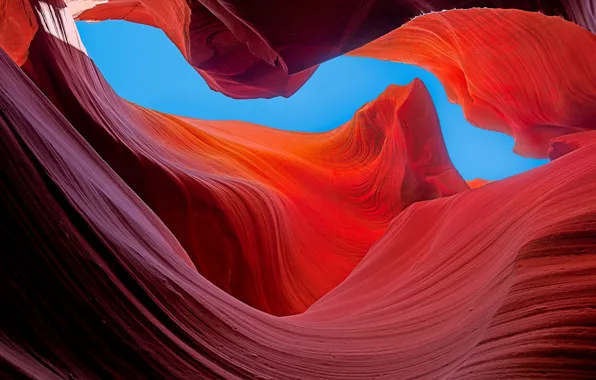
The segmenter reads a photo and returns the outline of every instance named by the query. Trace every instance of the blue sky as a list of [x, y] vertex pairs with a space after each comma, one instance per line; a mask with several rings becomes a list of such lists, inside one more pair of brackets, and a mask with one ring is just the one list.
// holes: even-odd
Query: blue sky
[[415, 66], [353, 57], [339, 57], [321, 65], [312, 77], [296, 94], [289, 98], [234, 100], [211, 90], [161, 31], [151, 27], [120, 21], [107, 21], [99, 23], [77, 22], [81, 37], [89, 54], [110, 84], [119, 95], [142, 106], [173, 114], [205, 119], [243, 120], [275, 128], [309, 132], [318, 132], [332, 129], [348, 121], [357, 109], [375, 98], [390, 84], [404, 85], [416, 78], [421, 78], [429, 90], [436, 106], [448, 151], [455, 166], [465, 179], [482, 178], [493, 180], [504, 178], [540, 165], [548, 161], [524, 158], [512, 153], [513, 141], [511, 137], [475, 128], [465, 121], [460, 106], [449, 103], [442, 85], [432, 74]]

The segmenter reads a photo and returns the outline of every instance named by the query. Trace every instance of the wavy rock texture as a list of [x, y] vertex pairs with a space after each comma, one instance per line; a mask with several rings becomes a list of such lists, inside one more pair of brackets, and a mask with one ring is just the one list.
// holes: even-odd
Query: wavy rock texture
[[[531, 11], [539, 11], [548, 15], [559, 15], [595, 32], [596, 28], [595, 6], [592, 0], [550, 0], [546, 1], [528, 0], [434, 0], [429, 2], [381, 0], [337, 0], [321, 2], [304, 2], [262, 1], [255, 2], [208, 0], [171, 0], [166, 2], [158, 0], [65, 0], [70, 12], [79, 20], [125, 20], [158, 27], [175, 43], [190, 64], [194, 66], [211, 88], [234, 98], [289, 96], [299, 89], [315, 70], [316, 64], [350, 51], [391, 31], [420, 14], [454, 8], [487, 7], [516, 8]], [[19, 64], [26, 56], [27, 47], [36, 27], [27, 1], [6, 0], [6, 17], [2, 17], [0, 46], [10, 54], [19, 56]], [[61, 0], [48, 0], [44, 2], [60, 8], [66, 6]], [[16, 25], [29, 32], [13, 34]]]
[[350, 54], [415, 64], [433, 72], [445, 86], [451, 101], [462, 105], [467, 120], [480, 127], [513, 135], [515, 141], [514, 151], [525, 156], [546, 157], [552, 137], [596, 128], [596, 51], [596, 35], [556, 17], [545, 17], [539, 14], [514, 11], [469, 10], [437, 13], [420, 17]]
[[414, 202], [452, 194], [468, 188], [448, 158], [430, 96], [420, 81], [405, 88], [391, 87], [376, 101], [363, 107], [351, 122], [329, 133], [319, 134], [290, 133], [237, 122], [209, 122], [171, 117], [126, 103], [111, 91], [87, 56], [50, 34], [39, 33], [33, 41], [29, 59], [23, 68], [91, 145], [164, 222], [180, 241], [197, 269], [211, 281], [239, 299], [257, 308], [278, 315], [300, 312], [343, 280], [374, 242], [382, 236], [391, 220], [403, 209]]
[[[162, 114], [123, 101], [109, 87], [85, 53], [64, 6], [35, 4], [39, 26], [22, 69], [16, 65], [19, 49], [0, 53], [0, 163], [1, 167], [0, 236], [6, 250], [0, 270], [4, 305], [10, 313], [0, 313], [0, 372], [4, 377], [55, 378], [220, 378], [290, 379], [527, 378], [593, 378], [596, 371], [596, 188], [596, 137], [588, 126], [572, 124], [595, 111], [594, 60], [589, 59], [595, 36], [569, 22], [523, 12], [480, 10], [425, 15], [357, 52], [393, 60], [395, 37], [419, 35], [419, 45], [405, 43], [399, 57], [424, 59], [443, 47], [445, 66], [451, 68], [456, 47], [461, 62], [480, 60], [479, 68], [506, 61], [522, 70], [531, 63], [543, 80], [568, 99], [558, 107], [543, 107], [545, 93], [529, 86], [518, 106], [526, 109], [507, 108], [495, 94], [508, 79], [478, 68], [467, 87], [489, 94], [473, 120], [494, 120], [494, 109], [512, 111], [499, 121], [537, 113], [546, 120], [559, 120], [560, 130], [548, 149], [552, 162], [532, 171], [471, 190], [450, 163], [429, 94], [419, 80], [405, 87], [393, 86], [357, 112], [352, 121], [333, 131], [316, 135], [289, 133], [240, 122], [208, 122]], [[561, 53], [576, 52], [565, 73], [559, 66], [562, 59], [536, 59], [556, 30], [563, 42], [571, 33], [574, 45], [557, 46]], [[512, 39], [497, 45], [503, 24], [512, 27], [528, 55], [502, 61]], [[523, 132], [530, 137], [527, 151], [544, 151], [542, 130], [529, 122]], [[465, 107], [476, 107], [479, 97], [470, 102], [451, 96]], [[466, 40], [485, 46], [492, 50], [469, 49]], [[573, 93], [557, 74], [578, 85]], [[436, 33], [448, 45], [430, 45]], [[464, 86], [437, 74], [450, 87]], [[490, 19], [494, 27], [475, 24]]]
[[155, 0], [74, 0], [67, 3], [79, 20], [95, 20], [122, 19], [158, 27], [162, 29], [213, 89], [235, 98], [290, 96], [308, 79], [315, 69], [314, 65], [359, 47], [393, 30], [419, 14], [455, 8], [488, 7], [517, 8], [530, 11], [540, 11], [548, 15], [560, 15], [596, 33], [593, 0], [457, 0], [407, 1], [379, 0], [285, 1], [262, 0], [249, 2], [237, 0], [173, 0], [166, 2]]

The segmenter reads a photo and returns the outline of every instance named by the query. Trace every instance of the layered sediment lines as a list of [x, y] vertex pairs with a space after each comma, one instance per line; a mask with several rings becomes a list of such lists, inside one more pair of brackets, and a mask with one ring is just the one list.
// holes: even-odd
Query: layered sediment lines
[[462, 105], [466, 119], [476, 126], [509, 134], [515, 138], [515, 151], [521, 155], [546, 158], [552, 137], [594, 129], [596, 117], [596, 64], [596, 35], [557, 17], [546, 17], [540, 14], [516, 11], [469, 10], [435, 13], [416, 18], [406, 25], [349, 54], [414, 64], [429, 70], [441, 80], [451, 101]]
[[311, 76], [318, 64], [359, 47], [397, 28], [420, 14], [457, 8], [515, 8], [527, 11], [538, 11], [548, 15], [556, 15], [575, 22], [586, 29], [596, 32], [594, 3], [589, 0], [499, 0], [405, 1], [383, 0], [345, 0], [293, 2], [267, 0], [258, 2], [207, 0], [171, 0], [165, 4], [158, 0], [75, 0], [67, 2], [78, 20], [127, 20], [161, 28], [213, 89], [235, 98], [290, 96]]
[[468, 187], [453, 167], [447, 154], [430, 96], [419, 80], [404, 88], [391, 87], [376, 100], [359, 110], [352, 121], [328, 133], [316, 134], [291, 133], [239, 122], [209, 122], [168, 116], [127, 103], [114, 94], [85, 54], [49, 34], [39, 33], [33, 41], [29, 59], [23, 68], [97, 152], [164, 222], [185, 248], [189, 259], [207, 279], [252, 306], [279, 316], [300, 312], [343, 280], [374, 242], [382, 236], [391, 220], [402, 210], [414, 202], [454, 194]]
[[[0, 374], [10, 377], [49, 378], [229, 378], [283, 379], [534, 378], [592, 378], [596, 372], [596, 273], [596, 136], [588, 121], [596, 107], [594, 35], [568, 21], [520, 11], [490, 10], [455, 11], [421, 16], [353, 54], [416, 63], [434, 72], [448, 86], [450, 95], [480, 127], [512, 133], [522, 154], [549, 156], [552, 162], [529, 172], [478, 187], [481, 181], [465, 182], [449, 161], [431, 99], [422, 82], [389, 87], [380, 97], [358, 110], [351, 121], [326, 134], [300, 134], [240, 122], [204, 121], [163, 114], [126, 102], [114, 93], [84, 51], [63, 4], [33, 4], [38, 29], [26, 48], [0, 51], [0, 93], [1, 237], [5, 252], [0, 270], [5, 312], [0, 318]], [[573, 59], [566, 68], [546, 47], [556, 42], [556, 51]], [[161, 8], [161, 15], [180, 14], [174, 2]], [[557, 133], [545, 133], [542, 125], [557, 125]], [[135, 8], [128, 13], [141, 19], [143, 10]], [[101, 10], [99, 5], [81, 13]]]

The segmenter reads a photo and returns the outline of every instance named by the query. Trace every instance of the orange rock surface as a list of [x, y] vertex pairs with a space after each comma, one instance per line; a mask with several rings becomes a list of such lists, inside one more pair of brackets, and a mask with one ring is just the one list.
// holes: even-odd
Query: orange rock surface
[[497, 2], [493, 0], [433, 0], [424, 2], [412, 1], [377, 0], [285, 1], [263, 0], [249, 2], [237, 0], [172, 0], [165, 2], [158, 0], [74, 0], [67, 3], [79, 20], [93, 20], [122, 19], [161, 28], [213, 89], [235, 98], [290, 96], [313, 74], [317, 64], [359, 47], [395, 29], [420, 14], [454, 8], [488, 7], [517, 8], [529, 11], [539, 11], [548, 15], [560, 15], [594, 32], [594, 6], [589, 4], [590, 0], [504, 0]]
[[539, 14], [516, 11], [480, 10], [467, 10], [436, 13], [420, 17], [350, 54], [414, 64], [433, 72], [445, 86], [450, 100], [461, 105], [467, 120], [478, 127], [510, 134], [515, 140], [515, 151], [521, 155], [546, 158], [551, 138], [571, 133], [594, 129], [596, 117], [596, 65], [586, 62], [596, 62], [596, 35], [557, 17], [545, 17]]
[[466, 182], [468, 186], [472, 189], [478, 188], [492, 182], [484, 179], [476, 178], [475, 179], [467, 181]]
[[[533, 170], [471, 190], [449, 161], [430, 96], [419, 80], [403, 87], [391, 86], [377, 99], [361, 108], [351, 121], [326, 134], [304, 134], [281, 131], [241, 122], [204, 121], [167, 115], [126, 102], [115, 94], [86, 54], [63, 3], [33, 4], [39, 29], [28, 44], [27, 61], [18, 66], [23, 48], [0, 51], [0, 190], [0, 232], [3, 251], [0, 278], [6, 311], [0, 319], [0, 376], [8, 378], [106, 378], [393, 379], [592, 378], [596, 372], [596, 184], [596, 135], [589, 121], [596, 110], [594, 35], [568, 21], [527, 12], [484, 9], [427, 14], [358, 50], [353, 54], [416, 63], [434, 72], [449, 89], [451, 99], [463, 105], [467, 117], [481, 127], [513, 134], [519, 153], [550, 157], [552, 162]], [[162, 11], [184, 18], [172, 1]]]

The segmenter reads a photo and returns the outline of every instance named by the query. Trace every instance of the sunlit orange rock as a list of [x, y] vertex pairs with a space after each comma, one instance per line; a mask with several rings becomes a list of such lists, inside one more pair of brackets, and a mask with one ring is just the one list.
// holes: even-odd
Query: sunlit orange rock
[[[539, 11], [548, 15], [560, 15], [596, 32], [593, 6], [586, 0], [563, 1], [559, 0], [535, 1], [506, 0], [497, 2], [491, 0], [457, 0], [449, 1], [435, 0], [423, 2], [386, 0], [279, 1], [267, 0], [257, 2], [209, 0], [172, 0], [165, 3], [161, 0], [73, 0], [68, 3], [78, 20], [124, 19], [161, 28], [213, 89], [235, 98], [290, 96], [309, 78], [318, 64], [359, 47], [397, 28], [420, 14], [454, 8], [490, 7], [515, 8], [531, 11]], [[499, 28], [507, 25], [494, 25]]]
[[[239, 1], [199, 0], [173, 0], [165, 2], [158, 0], [69, 0], [50, 0], [44, 1], [30, 0], [34, 7], [49, 4], [59, 8], [66, 7], [79, 20], [125, 20], [161, 28], [213, 89], [235, 98], [290, 96], [313, 74], [317, 64], [361, 46], [389, 32], [422, 13], [462, 7], [495, 7], [493, 0], [477, 0], [473, 2], [458, 0], [446, 3], [438, 0], [422, 3], [387, 0], [371, 0], [364, 2], [353, 0], [337, 0], [315, 3], [316, 13], [303, 2], [265, 1], [247, 4]], [[2, 8], [6, 15], [0, 18], [4, 24], [0, 45], [19, 63], [23, 62], [30, 41], [36, 29], [29, 1], [6, 0], [7, 6]], [[536, 2], [532, 1], [506, 0], [498, 3], [499, 7], [538, 11], [548, 14], [561, 15], [592, 31], [596, 31], [594, 11], [588, 0], [561, 1], [557, 0]], [[12, 34], [18, 27], [20, 33]]]
[[14, 0], [3, 0], [0, 3], [0, 48], [4, 50], [16, 63], [20, 65], [24, 63], [27, 57], [28, 53], [29, 44], [38, 28], [37, 22], [31, 6], [28, 1]]
[[[114, 94], [86, 55], [50, 35], [40, 33], [34, 39], [29, 60], [23, 68], [100, 155], [160, 218], [179, 240], [196, 269], [209, 280], [243, 302], [276, 315], [299, 313], [341, 282], [385, 231], [392, 219], [401, 211], [414, 202], [455, 194], [468, 188], [448, 157], [430, 95], [419, 80], [406, 87], [391, 86], [376, 100], [359, 110], [352, 121], [330, 132], [315, 134], [287, 132], [240, 122], [205, 121], [168, 116], [127, 103]], [[53, 78], [65, 78], [60, 86], [56, 86]], [[102, 83], [91, 88], [87, 83]]]
[[435, 13], [416, 18], [402, 27], [349, 54], [408, 63], [423, 67], [436, 75], [445, 86], [451, 101], [462, 105], [466, 119], [473, 124], [482, 128], [507, 133], [515, 138], [515, 152], [529, 157], [547, 157], [550, 138], [596, 128], [596, 35], [560, 18], [525, 12], [474, 9], [470, 10]]
[[[538, 169], [478, 189], [411, 205], [394, 219], [387, 231], [346, 279], [302, 314], [280, 318], [255, 310], [214, 286], [183, 260], [185, 250], [167, 227], [46, 98], [3, 53], [0, 57], [0, 107], [6, 116], [0, 122], [0, 159], [4, 197], [0, 197], [4, 254], [0, 273], [3, 289], [16, 296], [8, 297], [9, 311], [2, 320], [2, 355], [7, 376], [87, 378], [91, 376], [192, 378], [318, 378], [322, 379], [369, 378], [490, 378], [496, 373], [507, 378], [557, 376], [569, 379], [590, 377], [593, 373], [594, 312], [596, 260], [596, 192], [594, 188], [596, 144], [589, 143]], [[157, 176], [145, 186], [160, 189], [169, 184]], [[163, 126], [167, 119], [148, 111]], [[276, 235], [276, 226], [262, 232]], [[173, 198], [170, 208], [179, 207]]]
[[[593, 129], [559, 124], [560, 132], [546, 147], [554, 161], [534, 170], [470, 190], [450, 164], [428, 92], [418, 80], [405, 87], [390, 86], [384, 94], [358, 111], [352, 121], [331, 132], [314, 135], [285, 132], [238, 122], [209, 122], [167, 115], [125, 102], [115, 94], [87, 56], [65, 8], [47, 3], [37, 8], [40, 28], [31, 43], [27, 60], [19, 69], [12, 56], [0, 50], [0, 240], [3, 249], [0, 277], [5, 311], [0, 319], [0, 375], [7, 378], [113, 378], [388, 379], [593, 378], [595, 373], [596, 189], [596, 140]], [[577, 51], [565, 78], [578, 84], [582, 97], [570, 92], [561, 78], [552, 77], [568, 100], [553, 108], [540, 107], [543, 95], [528, 88], [521, 112], [507, 107], [494, 96], [473, 115], [492, 115], [490, 109], [510, 110], [498, 120], [510, 122], [539, 108], [545, 120], [576, 121], [593, 111], [591, 38], [573, 24], [539, 15], [508, 11], [446, 12], [447, 22], [435, 25], [437, 15], [425, 15], [405, 27], [430, 17], [429, 29], [418, 28], [420, 49], [442, 51], [447, 65], [451, 45], [426, 45], [445, 29], [459, 38], [461, 62], [478, 60], [493, 69], [505, 46], [490, 43], [500, 30], [477, 26], [474, 20], [507, 21], [520, 40], [531, 38], [523, 30], [531, 30], [536, 40], [523, 48], [541, 50], [537, 40], [555, 41], [550, 26], [575, 36], [573, 46], [560, 52]], [[475, 66], [468, 94], [509, 82]], [[530, 56], [507, 61], [523, 70], [530, 61], [538, 73], [562, 75], [556, 59], [538, 61]], [[530, 122], [525, 147], [543, 153], [545, 137]], [[493, 60], [466, 48], [464, 36], [492, 49]], [[386, 44], [394, 35], [373, 44], [370, 52], [392, 58]], [[450, 86], [464, 86], [448, 75], [436, 74]], [[455, 98], [469, 108], [476, 105], [466, 98]], [[424, 62], [425, 50], [411, 56]]]
[[466, 182], [468, 186], [472, 189], [478, 188], [487, 184], [491, 182], [491, 181], [483, 179], [477, 178], [475, 178], [475, 179], [467, 181]]

